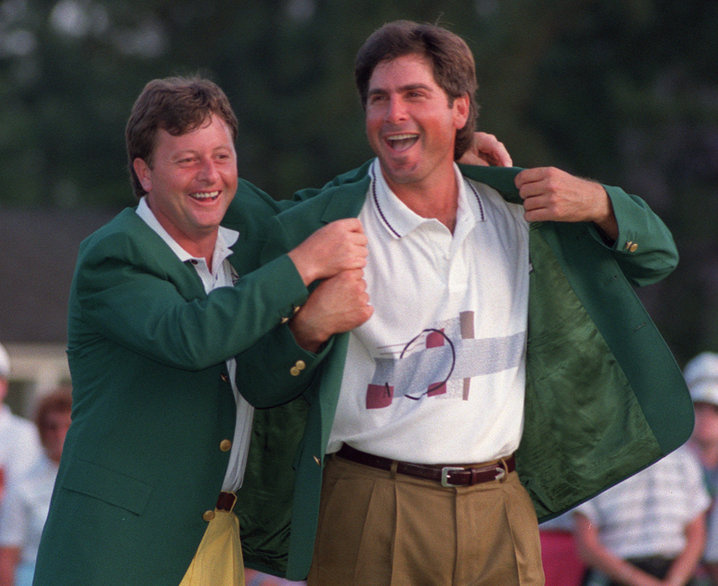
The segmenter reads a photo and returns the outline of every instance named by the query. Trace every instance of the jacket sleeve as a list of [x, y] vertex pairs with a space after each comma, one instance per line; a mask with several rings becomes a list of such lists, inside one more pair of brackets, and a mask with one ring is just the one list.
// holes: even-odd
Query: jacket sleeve
[[[297, 397], [311, 385], [314, 371], [328, 353], [332, 345], [332, 338], [327, 342], [320, 353], [316, 354], [305, 350], [297, 344], [288, 325], [288, 319], [283, 319], [281, 323], [264, 336], [253, 346], [237, 356], [237, 383], [240, 391], [248, 401], [256, 407], [270, 407], [284, 403]], [[260, 262], [270, 264], [285, 256], [285, 251], [289, 250], [317, 228], [319, 224], [307, 221], [306, 215], [302, 214], [297, 218], [296, 209], [291, 212], [294, 219], [288, 222], [278, 217], [272, 218], [268, 229], [270, 236], [260, 255]]]
[[319, 353], [312, 353], [298, 346], [289, 328], [285, 323], [274, 329], [253, 346], [237, 356], [237, 386], [244, 397], [254, 406], [260, 408], [272, 407], [288, 402], [303, 393], [312, 383], [316, 368], [331, 350], [333, 340], [328, 341]]
[[[617, 240], [609, 247], [622, 271], [633, 285], [642, 286], [656, 282], [668, 276], [677, 266], [679, 256], [673, 237], [665, 224], [650, 208], [646, 202], [637, 196], [628, 194], [618, 187], [603, 186], [611, 201], [618, 224], [619, 232]], [[589, 229], [594, 238], [607, 247], [595, 226], [591, 225]]]
[[90, 342], [93, 335], [102, 335], [123, 346], [167, 365], [190, 370], [199, 370], [218, 363], [247, 349], [278, 324], [306, 299], [308, 293], [289, 256], [282, 255], [258, 269], [241, 277], [233, 287], [220, 287], [206, 296], [194, 268], [168, 256], [160, 258], [124, 233], [114, 232], [89, 242], [81, 252], [75, 276], [71, 301], [79, 311], [72, 312], [73, 319], [83, 319], [86, 327], [73, 329], [85, 332], [85, 338], [70, 340], [70, 345], [77, 349]]
[[[615, 243], [607, 244], [593, 223], [585, 223], [585, 228], [597, 243], [609, 251], [619, 265], [620, 269], [632, 285], [639, 286], [656, 282], [664, 278], [674, 270], [678, 262], [678, 253], [670, 231], [662, 221], [641, 198], [628, 194], [618, 187], [603, 185], [611, 201], [618, 224], [619, 235]], [[486, 183], [501, 193], [508, 201], [521, 204], [522, 202], [515, 186], [515, 177], [522, 168], [482, 167], [460, 165], [462, 172], [469, 177], [477, 181]], [[561, 223], [556, 223], [557, 228], [561, 229]]]

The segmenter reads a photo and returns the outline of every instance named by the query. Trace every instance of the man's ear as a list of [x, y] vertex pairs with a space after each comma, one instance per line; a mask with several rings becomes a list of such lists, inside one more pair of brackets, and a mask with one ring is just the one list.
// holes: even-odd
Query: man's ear
[[144, 191], [149, 193], [152, 188], [152, 174], [151, 169], [144, 159], [138, 157], [133, 160], [133, 168]]
[[456, 98], [454, 98], [453, 105], [455, 119], [455, 123], [457, 130], [462, 128], [465, 126], [469, 116], [470, 108], [470, 97], [466, 94]]

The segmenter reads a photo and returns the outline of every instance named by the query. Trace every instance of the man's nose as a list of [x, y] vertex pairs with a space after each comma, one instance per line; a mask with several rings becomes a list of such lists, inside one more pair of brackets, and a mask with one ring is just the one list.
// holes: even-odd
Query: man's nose
[[218, 173], [215, 162], [212, 159], [202, 160], [201, 166], [199, 170], [198, 177], [199, 180], [204, 181], [208, 183], [213, 183], [218, 178]]
[[398, 96], [391, 96], [388, 101], [385, 118], [387, 122], [394, 123], [400, 122], [406, 119], [407, 113], [404, 101]]

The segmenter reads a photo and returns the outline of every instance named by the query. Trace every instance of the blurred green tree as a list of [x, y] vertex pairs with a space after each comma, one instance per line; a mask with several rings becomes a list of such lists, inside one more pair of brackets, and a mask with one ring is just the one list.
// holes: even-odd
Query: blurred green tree
[[365, 0], [266, 0], [259, 2], [221, 0], [202, 4], [187, 0], [0, 0], [0, 175], [3, 181], [0, 206], [123, 206], [134, 201], [127, 182], [123, 129], [132, 101], [149, 78], [198, 72], [217, 81], [227, 92], [241, 120], [238, 147], [240, 174], [281, 199], [298, 188], [318, 184], [372, 156], [364, 138], [363, 117], [353, 84], [354, 53], [368, 34], [382, 23], [399, 18], [441, 23], [464, 37], [475, 52], [479, 82], [480, 128], [500, 136], [520, 166], [553, 165], [622, 186], [645, 197], [673, 229], [683, 260], [674, 277], [640, 292], [681, 361], [708, 346], [718, 351], [718, 249], [714, 224], [718, 204], [714, 195], [718, 177], [718, 52], [709, 49], [718, 33], [718, 3], [677, 0], [478, 0], [437, 4], [432, 0]]

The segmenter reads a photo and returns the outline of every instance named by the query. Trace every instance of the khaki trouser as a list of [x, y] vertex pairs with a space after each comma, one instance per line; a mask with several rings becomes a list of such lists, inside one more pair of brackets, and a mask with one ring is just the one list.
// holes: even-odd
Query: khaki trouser
[[445, 488], [436, 482], [377, 469], [333, 456], [328, 459], [321, 496], [319, 525], [313, 561], [308, 581], [310, 585], [332, 586], [361, 584], [382, 585], [487, 585], [544, 584], [537, 519], [531, 500], [514, 471], [502, 481], [493, 481], [466, 487]]

